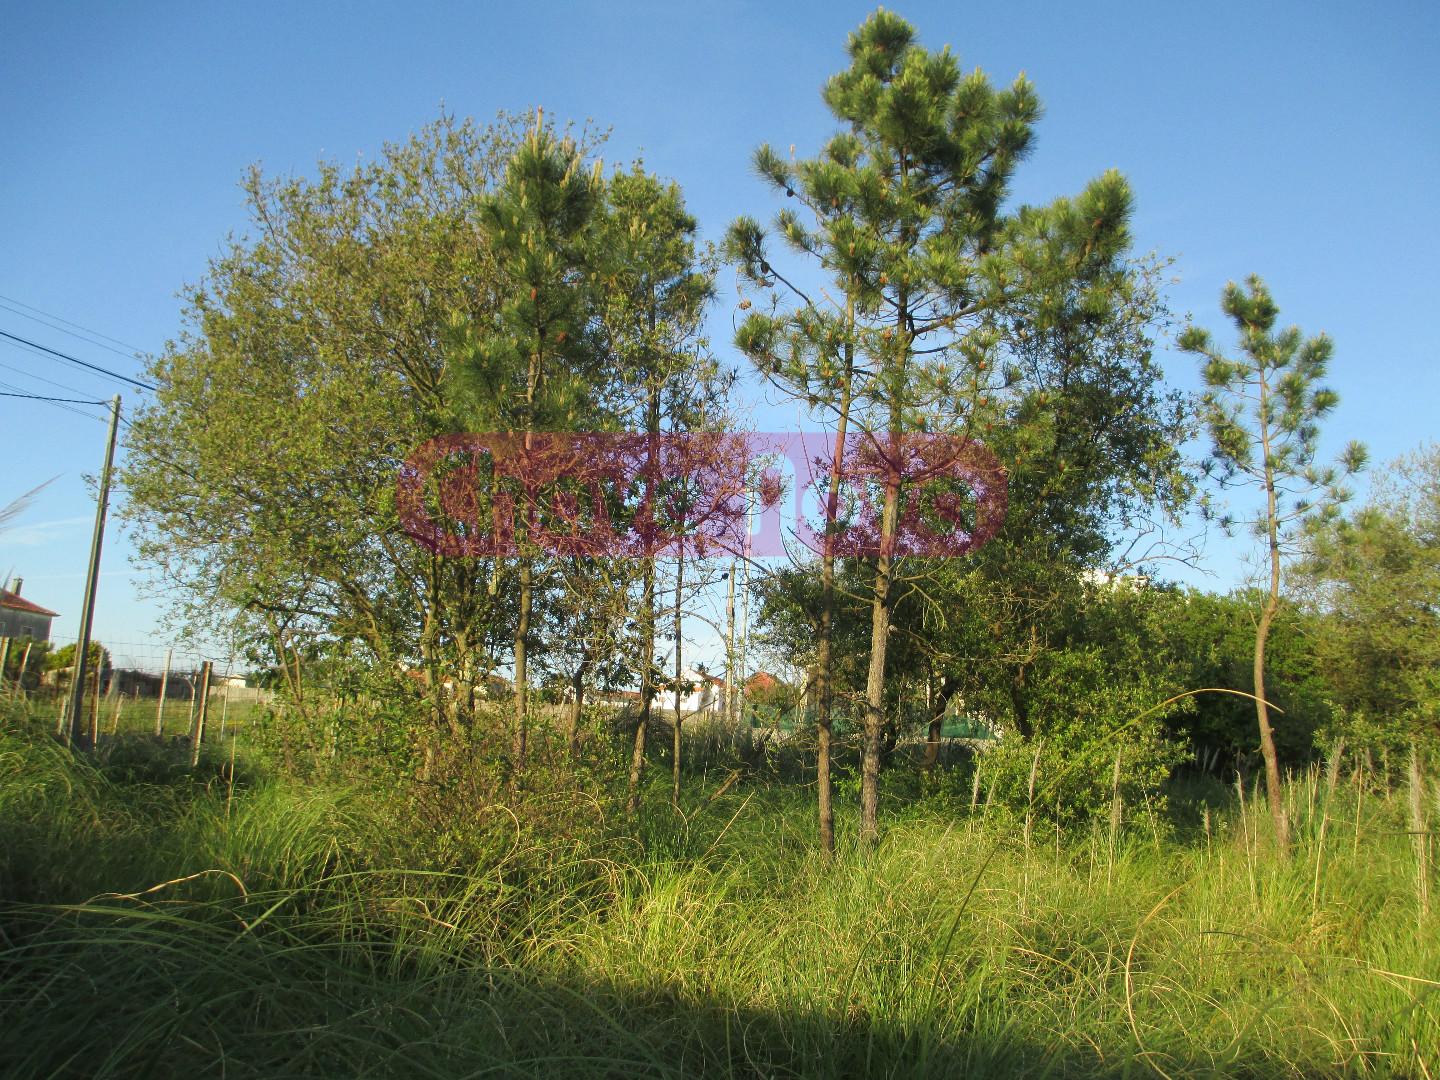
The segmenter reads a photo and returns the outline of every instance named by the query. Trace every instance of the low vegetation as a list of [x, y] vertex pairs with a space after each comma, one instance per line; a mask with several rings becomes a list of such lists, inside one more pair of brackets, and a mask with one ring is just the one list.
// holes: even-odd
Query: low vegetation
[[[1427, 780], [1393, 778], [1344, 755], [1287, 783], [1296, 853], [1280, 856], [1252, 791], [1195, 779], [1170, 802], [1182, 812], [1114, 816], [1067, 828], [981, 797], [895, 798], [885, 806], [885, 841], [872, 853], [843, 845], [832, 863], [813, 845], [813, 806], [800, 788], [760, 778], [716, 795], [716, 777], [689, 776], [681, 814], [670, 810], [667, 783], [646, 790], [647, 827], [633, 833], [621, 809], [624, 790], [517, 796], [512, 805], [455, 806], [456, 821], [422, 823], [382, 790], [336, 778], [304, 786], [220, 749], [192, 772], [187, 757], [140, 737], [115, 741], [84, 762], [13, 715], [0, 736], [0, 1016], [0, 1068], [8, 1075], [147, 1075], [223, 1071], [228, 1075], [841, 1076], [1426, 1075], [1440, 1056], [1440, 949], [1416, 836], [1440, 808]], [[447, 858], [432, 841], [443, 824], [471, 838]]]

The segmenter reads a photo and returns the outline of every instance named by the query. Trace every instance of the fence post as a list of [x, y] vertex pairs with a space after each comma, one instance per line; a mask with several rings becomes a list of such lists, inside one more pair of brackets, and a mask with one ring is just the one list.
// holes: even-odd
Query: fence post
[[227, 729], [228, 709], [233, 671], [233, 657], [227, 665], [226, 677], [222, 701], [222, 715], [220, 733], [221, 738], [224, 739]]
[[102, 674], [98, 662], [94, 675], [95, 680], [91, 697], [90, 722], [90, 747], [98, 746], [100, 698], [100, 687]]
[[33, 644], [33, 640], [27, 642], [22, 658], [16, 681], [16, 688], [22, 695], [25, 693], [24, 686], [24, 681]]
[[191, 767], [197, 766], [203, 740], [208, 709], [209, 690], [211, 677], [212, 663], [208, 660], [203, 663], [200, 679], [199, 704], [192, 738]]
[[173, 653], [173, 648], [167, 648], [159, 696], [155, 726], [155, 735], [163, 738], [163, 721], [169, 677]]
[[5, 670], [8, 662], [11, 640], [9, 636], [0, 637], [0, 687], [3, 687], [5, 680]]

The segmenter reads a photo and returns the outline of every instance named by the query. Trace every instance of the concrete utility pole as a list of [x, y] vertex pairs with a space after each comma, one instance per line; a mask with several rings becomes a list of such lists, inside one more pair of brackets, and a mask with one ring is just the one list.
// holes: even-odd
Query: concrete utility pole
[[117, 394], [111, 402], [112, 411], [106, 452], [99, 485], [96, 517], [77, 642], [73, 682], [71, 689], [70, 736], [72, 745], [84, 749], [91, 745], [90, 732], [85, 718], [84, 695], [88, 671], [88, 655], [106, 522], [115, 446], [121, 407], [121, 397]]
[[726, 576], [728, 580], [728, 592], [726, 610], [727, 627], [726, 634], [726, 657], [725, 716], [726, 722], [732, 725], [737, 722], [735, 666], [735, 590], [736, 562], [732, 559], [731, 567]]

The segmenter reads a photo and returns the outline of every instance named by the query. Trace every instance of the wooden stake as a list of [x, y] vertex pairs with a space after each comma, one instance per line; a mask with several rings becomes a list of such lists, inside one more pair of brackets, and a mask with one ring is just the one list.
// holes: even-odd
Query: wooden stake
[[164, 716], [164, 709], [166, 701], [167, 691], [173, 653], [173, 648], [167, 648], [158, 703], [155, 726], [155, 735], [163, 738]]
[[97, 664], [97, 669], [94, 674], [94, 684], [91, 702], [89, 734], [89, 745], [94, 746], [98, 741], [101, 673]]
[[211, 661], [204, 661], [202, 668], [199, 692], [199, 707], [192, 737], [192, 743], [191, 764], [192, 768], [197, 765], [204, 736], [207, 715], [212, 666]]
[[1418, 914], [1422, 927], [1430, 911], [1429, 868], [1429, 836], [1423, 802], [1424, 784], [1417, 751], [1412, 745], [1408, 771], [1410, 831], [1413, 838], [1416, 860]]
[[17, 677], [16, 684], [17, 690], [24, 694], [24, 678], [28, 667], [28, 663], [33, 645], [33, 641], [27, 641]]

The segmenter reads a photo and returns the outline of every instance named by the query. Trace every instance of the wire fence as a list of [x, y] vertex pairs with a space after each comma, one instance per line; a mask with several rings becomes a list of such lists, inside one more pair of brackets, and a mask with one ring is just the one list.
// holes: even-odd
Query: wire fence
[[[254, 720], [276, 700], [274, 691], [259, 685], [260, 680], [244, 670], [238, 657], [214, 655], [193, 645], [159, 642], [120, 642], [92, 641], [92, 661], [99, 645], [99, 662], [92, 665], [81, 698], [88, 726], [96, 736], [141, 732], [161, 736], [194, 736], [198, 715], [207, 714], [213, 731], [233, 733]], [[61, 636], [41, 642], [24, 639], [0, 639], [0, 693], [23, 696], [32, 715], [54, 713], [57, 733], [66, 731], [74, 704], [74, 659], [76, 639]], [[202, 701], [205, 666], [209, 665], [209, 690]]]

